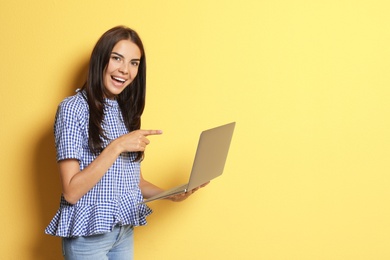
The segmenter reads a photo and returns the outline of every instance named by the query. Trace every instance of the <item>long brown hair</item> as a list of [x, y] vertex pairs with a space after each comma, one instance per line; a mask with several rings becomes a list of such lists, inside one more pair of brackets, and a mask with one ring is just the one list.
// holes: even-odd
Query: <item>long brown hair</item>
[[[91, 55], [87, 79], [82, 89], [85, 91], [90, 113], [89, 122], [89, 147], [93, 153], [98, 154], [104, 149], [103, 144], [103, 138], [107, 139], [102, 126], [103, 114], [105, 91], [105, 87], [103, 81], [103, 73], [109, 61], [112, 50], [117, 43], [122, 40], [129, 40], [138, 46], [141, 52], [141, 57], [137, 75], [133, 81], [116, 97], [123, 116], [125, 125], [129, 132], [140, 129], [141, 123], [141, 116], [144, 110], [145, 105], [146, 83], [146, 60], [144, 48], [141, 39], [135, 31], [125, 26], [116, 26], [103, 34], [97, 42], [93, 50]], [[136, 160], [140, 160], [143, 156], [143, 152], [138, 152]]]

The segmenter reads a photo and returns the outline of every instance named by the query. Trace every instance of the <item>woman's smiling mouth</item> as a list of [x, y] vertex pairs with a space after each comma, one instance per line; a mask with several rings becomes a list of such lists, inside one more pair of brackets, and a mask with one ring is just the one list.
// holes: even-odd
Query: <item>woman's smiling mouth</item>
[[111, 76], [112, 79], [117, 82], [122, 84], [126, 82], [126, 80], [122, 78], [113, 76]]

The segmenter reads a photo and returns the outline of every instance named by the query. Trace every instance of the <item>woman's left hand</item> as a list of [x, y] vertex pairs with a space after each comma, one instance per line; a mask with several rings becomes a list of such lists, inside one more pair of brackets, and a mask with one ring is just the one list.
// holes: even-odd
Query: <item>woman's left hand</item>
[[171, 196], [166, 199], [168, 199], [174, 202], [180, 202], [186, 199], [191, 195], [201, 188], [202, 188], [208, 185], [210, 183], [208, 182], [198, 187], [184, 193], [179, 194]]

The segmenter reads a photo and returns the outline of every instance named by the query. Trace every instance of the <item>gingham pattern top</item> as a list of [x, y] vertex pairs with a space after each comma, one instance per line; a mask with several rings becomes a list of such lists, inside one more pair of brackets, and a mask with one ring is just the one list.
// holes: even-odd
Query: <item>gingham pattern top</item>
[[[69, 204], [61, 195], [60, 208], [44, 232], [48, 234], [63, 237], [87, 236], [111, 231], [115, 225], [129, 225], [138, 226], [146, 224], [146, 217], [153, 212], [145, 204], [138, 204], [143, 198], [139, 187], [140, 175], [140, 162], [133, 162], [136, 157], [136, 153], [122, 153], [97, 184], [74, 205]], [[96, 157], [91, 152], [88, 145], [89, 108], [82, 91], [72, 96], [67, 98], [58, 106], [54, 127], [55, 141], [57, 152], [57, 161], [73, 158], [79, 161], [81, 170], [88, 166]], [[104, 141], [104, 146], [121, 135], [128, 133], [123, 120], [117, 101], [106, 99], [104, 109], [103, 128], [108, 139]]]

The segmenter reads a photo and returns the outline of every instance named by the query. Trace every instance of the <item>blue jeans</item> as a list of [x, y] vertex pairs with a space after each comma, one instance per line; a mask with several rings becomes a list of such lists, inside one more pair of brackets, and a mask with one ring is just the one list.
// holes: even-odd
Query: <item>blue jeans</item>
[[105, 259], [124, 260], [133, 260], [134, 255], [133, 244], [134, 240], [133, 233], [133, 226], [115, 226], [112, 232], [84, 237], [62, 238], [63, 255], [66, 260], [101, 260]]

